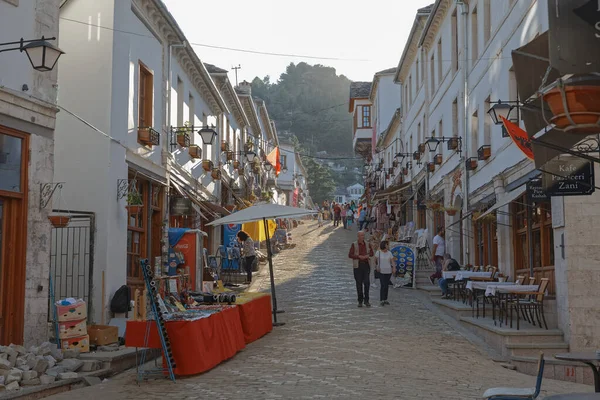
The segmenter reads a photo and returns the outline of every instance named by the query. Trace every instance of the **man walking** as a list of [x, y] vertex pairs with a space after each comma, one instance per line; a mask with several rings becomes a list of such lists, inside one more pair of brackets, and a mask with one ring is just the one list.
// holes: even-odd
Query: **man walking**
[[432, 262], [434, 263], [436, 268], [436, 272], [429, 277], [430, 281], [433, 286], [436, 278], [438, 279], [442, 277], [442, 269], [445, 251], [445, 231], [444, 227], [439, 227], [436, 235], [433, 239], [432, 258]]
[[365, 240], [365, 234], [363, 231], [359, 231], [357, 235], [357, 241], [352, 244], [349, 252], [349, 256], [353, 261], [354, 277], [356, 282], [356, 286], [358, 298], [358, 307], [362, 307], [364, 301], [365, 307], [370, 307], [369, 299], [370, 279], [369, 277], [370, 273], [369, 257], [373, 257], [373, 251]]
[[341, 212], [342, 210], [339, 204], [340, 203], [336, 203], [333, 210], [334, 212], [334, 226], [339, 226], [341, 219]]

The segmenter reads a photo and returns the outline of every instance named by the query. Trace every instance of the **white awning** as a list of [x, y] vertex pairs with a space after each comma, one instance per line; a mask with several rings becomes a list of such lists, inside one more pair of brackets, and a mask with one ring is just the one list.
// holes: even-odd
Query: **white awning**
[[523, 185], [509, 192], [504, 194], [492, 207], [487, 210], [476, 219], [478, 220], [502, 207], [507, 204], [508, 204], [515, 200], [525, 193], [526, 189], [526, 185]]

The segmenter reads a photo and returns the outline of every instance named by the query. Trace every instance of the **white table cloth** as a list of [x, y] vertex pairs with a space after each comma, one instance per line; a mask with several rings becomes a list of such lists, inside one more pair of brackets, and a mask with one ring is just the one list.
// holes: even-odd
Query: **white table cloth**
[[513, 286], [516, 284], [513, 282], [495, 282], [491, 285], [490, 282], [485, 282], [469, 281], [466, 285], [466, 289], [472, 290], [476, 289], [481, 290], [487, 290], [488, 285], [489, 286], [507, 286], [511, 285]]
[[502, 293], [513, 292], [535, 292], [539, 289], [539, 285], [501, 285], [495, 284], [489, 285], [486, 288], [486, 296], [493, 296], [498, 292]]
[[477, 277], [486, 278], [491, 277], [491, 272], [481, 272], [461, 271], [456, 271], [458, 272], [455, 277], [455, 280], [461, 280], [468, 279], [473, 277]]
[[442, 274], [443, 278], [448, 279], [454, 279], [459, 272], [462, 272], [460, 271], [442, 271]]

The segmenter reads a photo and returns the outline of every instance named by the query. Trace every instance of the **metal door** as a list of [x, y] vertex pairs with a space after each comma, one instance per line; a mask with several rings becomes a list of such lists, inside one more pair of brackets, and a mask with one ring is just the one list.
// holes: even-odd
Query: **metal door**
[[[77, 212], [69, 212], [71, 219], [67, 227], [59, 228], [52, 228], [50, 258], [50, 275], [53, 280], [55, 300], [71, 297], [77, 299], [81, 298], [87, 302], [88, 315], [92, 315], [93, 271], [93, 255], [95, 220], [93, 213]], [[49, 298], [49, 321], [53, 319], [53, 314]]]

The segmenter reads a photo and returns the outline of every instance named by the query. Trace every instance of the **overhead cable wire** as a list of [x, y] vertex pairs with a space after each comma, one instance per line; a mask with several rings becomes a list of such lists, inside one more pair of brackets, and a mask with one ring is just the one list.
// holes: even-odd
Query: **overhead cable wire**
[[[361, 59], [356, 59], [336, 57], [328, 57], [289, 53], [284, 53], [263, 51], [230, 47], [224, 46], [206, 44], [204, 43], [188, 42], [190, 45], [195, 46], [230, 51], [246, 53], [282, 57], [302, 58], [319, 60], [342, 61], [365, 62], [371, 62], [373, 60]], [[135, 32], [118, 29], [100, 25], [85, 21], [81, 21], [64, 17], [60, 17], [60, 19], [71, 22], [83, 25], [95, 27], [102, 29], [135, 36], [156, 39], [156, 37], [152, 35], [148, 35]]]

